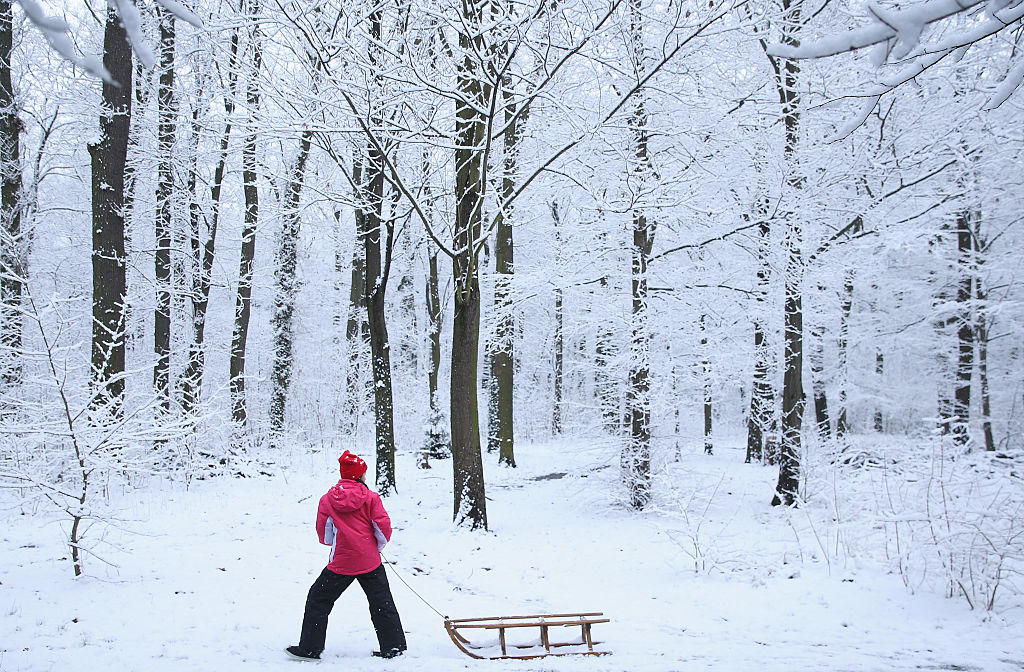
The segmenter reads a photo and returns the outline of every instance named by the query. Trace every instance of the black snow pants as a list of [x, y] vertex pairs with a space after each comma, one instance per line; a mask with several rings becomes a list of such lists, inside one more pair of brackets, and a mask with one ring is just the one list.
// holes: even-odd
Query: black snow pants
[[337, 574], [325, 568], [310, 588], [306, 600], [299, 647], [309, 653], [320, 654], [325, 647], [328, 618], [337, 599], [354, 581], [358, 581], [368, 600], [371, 619], [382, 652], [404, 651], [407, 647], [404, 631], [390, 589], [384, 566], [380, 564], [375, 570], [359, 575], [345, 575]]

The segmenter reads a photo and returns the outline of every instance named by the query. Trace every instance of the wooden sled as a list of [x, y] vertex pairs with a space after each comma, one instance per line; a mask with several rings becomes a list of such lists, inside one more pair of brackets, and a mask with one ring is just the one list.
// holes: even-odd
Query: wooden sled
[[[603, 612], [552, 614], [524, 616], [453, 619], [445, 618], [445, 628], [457, 647], [472, 658], [483, 659], [530, 659], [551, 656], [580, 655], [606, 655], [611, 652], [595, 650], [595, 646], [602, 643], [592, 640], [591, 628], [594, 624], [610, 622], [609, 618], [602, 618]], [[579, 637], [569, 641], [551, 641], [551, 629], [573, 628], [579, 627]], [[484, 630], [483, 634], [497, 634], [496, 639], [472, 641], [461, 631]], [[528, 628], [537, 628], [539, 637], [531, 641], [515, 641], [515, 634], [529, 634]]]

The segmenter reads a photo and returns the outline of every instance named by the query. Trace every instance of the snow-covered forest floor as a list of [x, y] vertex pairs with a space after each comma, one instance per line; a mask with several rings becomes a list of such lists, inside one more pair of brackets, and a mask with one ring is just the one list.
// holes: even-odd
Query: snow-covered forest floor
[[[714, 457], [689, 449], [673, 464], [661, 465], [652, 510], [635, 514], [623, 504], [615, 448], [608, 440], [518, 446], [519, 469], [498, 468], [487, 455], [489, 533], [471, 532], [451, 525], [451, 463], [437, 460], [432, 471], [416, 471], [411, 454], [399, 455], [399, 492], [385, 501], [397, 529], [385, 555], [394, 564], [390, 580], [410, 641], [408, 656], [391, 662], [370, 658], [375, 642], [362, 594], [355, 586], [339, 600], [332, 617], [324, 663], [348, 670], [478, 670], [631, 672], [849, 670], [1024, 670], [1020, 596], [1010, 588], [1019, 575], [1003, 571], [1006, 599], [991, 612], [942, 596], [946, 560], [928, 566], [930, 550], [911, 526], [900, 537], [923, 551], [896, 547], [887, 528], [912, 516], [898, 503], [920, 500], [912, 486], [921, 480], [874, 446], [875, 468], [830, 470], [822, 459], [808, 467], [808, 501], [797, 510], [768, 507], [777, 470], [744, 463], [739, 443], [720, 447]], [[306, 589], [326, 561], [326, 548], [318, 545], [312, 523], [318, 496], [334, 482], [335, 456], [295, 450], [279, 459], [276, 476], [215, 479], [184, 484], [146, 483], [145, 491], [111, 492], [118, 523], [89, 531], [89, 544], [108, 564], [89, 556], [86, 575], [75, 580], [67, 557], [64, 521], [42, 511], [29, 516], [5, 506], [0, 542], [0, 670], [207, 670], [247, 672], [301, 667], [284, 656], [283, 647], [296, 643]], [[531, 661], [474, 661], [450, 643], [440, 618], [409, 587], [444, 614], [463, 617], [600, 610], [612, 619], [593, 631], [612, 656], [551, 658]], [[968, 479], [963, 492], [943, 491], [948, 503], [996, 493], [998, 507], [1019, 503], [1020, 470]], [[979, 473], [980, 456], [966, 472]]]

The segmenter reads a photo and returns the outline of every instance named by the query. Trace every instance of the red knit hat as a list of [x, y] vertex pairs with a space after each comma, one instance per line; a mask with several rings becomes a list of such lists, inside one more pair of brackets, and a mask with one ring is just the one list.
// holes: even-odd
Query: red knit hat
[[367, 470], [367, 465], [364, 460], [346, 450], [338, 459], [340, 467], [340, 474], [342, 478], [356, 480], [363, 476]]

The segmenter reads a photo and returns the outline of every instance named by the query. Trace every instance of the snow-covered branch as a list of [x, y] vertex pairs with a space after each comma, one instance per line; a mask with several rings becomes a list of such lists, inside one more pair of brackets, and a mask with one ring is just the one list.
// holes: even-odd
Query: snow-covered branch
[[[835, 34], [795, 45], [771, 44], [766, 51], [773, 56], [794, 59], [824, 58], [873, 46], [871, 61], [879, 68], [887, 63], [901, 67], [881, 79], [879, 84], [867, 93], [868, 100], [850, 126], [859, 126], [880, 96], [906, 83], [950, 55], [959, 57], [964, 50], [990, 37], [1019, 29], [1024, 19], [1024, 0], [926, 0], [911, 6], [894, 10], [874, 1], [868, 6], [873, 21], [866, 26], [841, 34]], [[1012, 58], [1018, 59], [992, 94], [986, 107], [993, 110], [1004, 102], [1024, 83], [1024, 62], [1015, 51]], [[922, 43], [922, 37], [927, 27], [950, 23], [956, 16], [972, 18], [964, 26], [954, 28], [934, 44]], [[974, 16], [982, 10], [987, 18], [979, 19]]]

